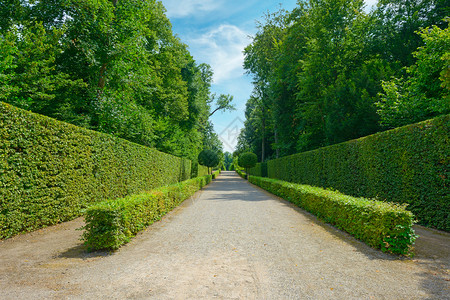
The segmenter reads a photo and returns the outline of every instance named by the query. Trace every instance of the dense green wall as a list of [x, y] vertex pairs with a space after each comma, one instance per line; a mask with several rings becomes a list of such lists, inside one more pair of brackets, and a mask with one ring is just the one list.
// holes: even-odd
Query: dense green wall
[[267, 167], [267, 163], [265, 162], [261, 163], [257, 163], [255, 167], [249, 169], [249, 175], [251, 175], [261, 177], [266, 177], [268, 176]]
[[286, 181], [323, 187], [331, 187], [343, 193], [355, 196], [373, 197], [382, 200], [409, 204], [408, 208], [416, 215], [420, 224], [445, 230], [450, 232], [450, 114], [441, 117], [365, 137], [359, 139], [277, 159], [268, 162], [268, 177]]
[[209, 174], [209, 172], [208, 167], [198, 164], [198, 171], [197, 176], [199, 177], [204, 176]]
[[81, 210], [93, 202], [116, 198], [161, 186], [176, 183], [190, 178], [191, 170], [191, 161], [170, 155], [112, 136], [92, 131], [13, 107], [0, 101], [0, 238], [6, 238], [21, 232], [30, 231], [45, 226], [72, 219], [81, 215]]

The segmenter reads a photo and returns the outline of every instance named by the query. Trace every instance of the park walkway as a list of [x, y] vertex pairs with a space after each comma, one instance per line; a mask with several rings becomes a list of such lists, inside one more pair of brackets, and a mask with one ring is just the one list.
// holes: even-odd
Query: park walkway
[[139, 235], [115, 253], [86, 253], [79, 240], [80, 232], [74, 229], [84, 224], [79, 219], [0, 242], [0, 299], [303, 299], [449, 299], [450, 291], [449, 286], [450, 235], [428, 229], [418, 228], [417, 255], [414, 259], [402, 259], [371, 248], [286, 202], [248, 183], [232, 172], [225, 172], [207, 187]]

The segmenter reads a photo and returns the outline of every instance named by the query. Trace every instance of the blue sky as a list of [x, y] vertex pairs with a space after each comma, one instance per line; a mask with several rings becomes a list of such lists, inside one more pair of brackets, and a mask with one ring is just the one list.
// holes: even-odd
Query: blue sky
[[[214, 72], [212, 92], [219, 94], [230, 94], [234, 96], [234, 104], [238, 110], [231, 112], [216, 112], [211, 118], [215, 129], [224, 144], [224, 151], [232, 152], [237, 141], [237, 135], [243, 126], [245, 104], [252, 91], [251, 77], [245, 74], [242, 66], [244, 57], [242, 51], [251, 41], [250, 37], [256, 33], [256, 20], [261, 20], [266, 11], [275, 12], [281, 7], [287, 10], [291, 10], [296, 6], [297, 0], [280, 1], [264, 0], [161, 0], [167, 10], [167, 14], [173, 26], [173, 32], [178, 35], [183, 42], [189, 46], [189, 51], [198, 63], [208, 63], [212, 67]], [[366, 0], [367, 5], [373, 5], [377, 0]]]

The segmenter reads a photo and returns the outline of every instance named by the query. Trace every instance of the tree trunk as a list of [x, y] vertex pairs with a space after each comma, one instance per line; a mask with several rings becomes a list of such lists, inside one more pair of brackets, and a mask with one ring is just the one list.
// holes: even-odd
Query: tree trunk
[[274, 132], [274, 136], [276, 147], [276, 158], [279, 158], [279, 153], [278, 140], [278, 136], [276, 127], [275, 126]]
[[265, 123], [265, 119], [263, 116], [262, 123], [262, 142], [261, 159], [261, 163], [264, 162], [265, 158], [265, 131], [266, 127]]
[[105, 81], [105, 76], [104, 74], [107, 68], [108, 63], [103, 63], [100, 69], [100, 75], [98, 84], [98, 88], [102, 91], [105, 86], [106, 80]]

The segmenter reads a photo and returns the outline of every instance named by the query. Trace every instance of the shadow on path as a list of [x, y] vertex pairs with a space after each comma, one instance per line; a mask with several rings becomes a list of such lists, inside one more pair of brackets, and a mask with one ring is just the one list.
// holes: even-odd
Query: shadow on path
[[84, 244], [82, 244], [72, 247], [57, 255], [55, 258], [74, 258], [79, 259], [86, 260], [94, 258], [105, 257], [110, 256], [114, 253], [113, 252], [107, 251], [97, 251], [89, 252], [87, 248]]

